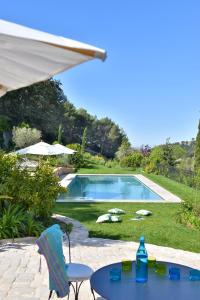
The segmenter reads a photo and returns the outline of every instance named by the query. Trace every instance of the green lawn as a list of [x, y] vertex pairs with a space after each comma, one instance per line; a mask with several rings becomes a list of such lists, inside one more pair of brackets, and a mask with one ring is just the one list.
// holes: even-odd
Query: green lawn
[[[55, 212], [71, 217], [78, 220], [86, 226], [90, 233], [90, 237], [98, 237], [114, 239], [119, 239], [133, 241], [137, 241], [141, 235], [144, 235], [148, 243], [187, 250], [199, 253], [200, 247], [199, 231], [188, 228], [176, 222], [176, 214], [180, 204], [153, 204], [147, 203], [143, 204], [133, 203], [96, 203], [92, 204], [86, 203], [56, 203]], [[99, 215], [106, 213], [108, 209], [115, 207], [122, 208], [128, 213], [123, 216], [123, 222], [116, 224], [96, 224], [96, 220]], [[135, 211], [143, 208], [150, 209], [154, 214], [142, 221], [130, 221], [131, 217], [133, 217]]]
[[[97, 237], [126, 240], [131, 241], [137, 241], [141, 235], [145, 236], [147, 243], [171, 247], [196, 252], [200, 252], [200, 234], [198, 230], [187, 227], [177, 222], [176, 219], [177, 213], [181, 205], [172, 203], [168, 204], [162, 203], [107, 203], [75, 203], [56, 203], [55, 212], [71, 217], [78, 220], [86, 226], [90, 233], [90, 237]], [[146, 176], [183, 199], [193, 199], [200, 196], [200, 192], [197, 192], [190, 188], [182, 184], [180, 184], [162, 176], [155, 175], [143, 174]], [[127, 213], [122, 217], [124, 222], [116, 224], [96, 224], [96, 220], [99, 215], [106, 213], [109, 208], [115, 208], [114, 207], [123, 208]], [[80, 173], [125, 173], [133, 173], [128, 169], [114, 168], [105, 168], [105, 170], [96, 168], [91, 172], [91, 169], [81, 169]], [[135, 216], [136, 211], [144, 208], [152, 211], [153, 215], [142, 221], [131, 221], [130, 219]]]
[[78, 173], [81, 174], [130, 174], [137, 173], [136, 171], [130, 168], [121, 168], [120, 166], [116, 167], [114, 167], [110, 168], [102, 165], [97, 165], [91, 164], [89, 168], [82, 168], [78, 170]]
[[173, 193], [178, 196], [183, 200], [200, 201], [200, 191], [192, 188], [183, 184], [181, 184], [175, 181], [165, 177], [161, 175], [149, 174], [144, 174], [143, 172], [143, 176], [144, 175], [156, 183]]

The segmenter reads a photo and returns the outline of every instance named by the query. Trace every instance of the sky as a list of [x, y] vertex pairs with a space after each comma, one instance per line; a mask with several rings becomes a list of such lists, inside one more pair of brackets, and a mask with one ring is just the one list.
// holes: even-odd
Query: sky
[[56, 76], [62, 83], [65, 93], [70, 101], [77, 107], [83, 107], [90, 113], [100, 118], [107, 116], [125, 130], [133, 146], [137, 147], [143, 144], [155, 145], [165, 142], [166, 138], [170, 137], [172, 142], [188, 140], [196, 136], [200, 111], [200, 0], [194, 0], [104, 0], [100, 1], [88, 0], [75, 0], [71, 1], [65, 0], [0, 0], [0, 18], [6, 20], [37, 29], [77, 40], [105, 49], [108, 56], [105, 62], [94, 60], [83, 64]]

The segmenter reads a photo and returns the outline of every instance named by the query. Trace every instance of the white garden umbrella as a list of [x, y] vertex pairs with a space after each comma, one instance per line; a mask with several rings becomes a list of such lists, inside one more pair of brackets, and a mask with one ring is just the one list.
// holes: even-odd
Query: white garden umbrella
[[67, 154], [63, 152], [65, 151], [60, 149], [59, 149], [54, 146], [56, 145], [51, 145], [47, 143], [43, 142], [38, 142], [40, 143], [37, 143], [28, 147], [15, 151], [16, 154], [25, 155], [27, 154], [40, 155], [44, 156], [49, 155], [56, 155]]
[[73, 153], [78, 152], [67, 147], [60, 144], [55, 144], [54, 147], [59, 150], [64, 152], [62, 153], [65, 154], [75, 154]]
[[97, 58], [105, 61], [106, 53], [104, 50], [80, 42], [46, 33], [2, 20], [0, 18], [0, 96], [4, 95], [6, 92], [30, 85], [37, 82], [45, 80], [56, 74], [73, 67], [84, 62]]

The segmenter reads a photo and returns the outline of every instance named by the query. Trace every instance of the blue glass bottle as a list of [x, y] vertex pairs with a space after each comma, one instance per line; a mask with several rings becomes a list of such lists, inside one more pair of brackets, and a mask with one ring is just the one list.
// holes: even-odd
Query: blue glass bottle
[[148, 255], [145, 246], [145, 241], [143, 235], [140, 239], [140, 244], [136, 254], [136, 282], [144, 283], [145, 282], [148, 280]]

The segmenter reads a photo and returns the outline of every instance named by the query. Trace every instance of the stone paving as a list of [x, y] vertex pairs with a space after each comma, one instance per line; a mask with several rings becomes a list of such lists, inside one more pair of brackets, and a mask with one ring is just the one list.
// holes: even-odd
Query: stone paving
[[[44, 300], [48, 299], [48, 273], [45, 260], [42, 257], [42, 269], [40, 274], [39, 271], [39, 265], [40, 257], [37, 253], [37, 247], [32, 239], [27, 239], [23, 240], [20, 240], [14, 243], [4, 242], [3, 244], [0, 240], [0, 300]], [[109, 240], [96, 238], [88, 238], [88, 232], [79, 222], [71, 219], [64, 218], [63, 221], [74, 223], [73, 231], [71, 235], [72, 245], [72, 261], [88, 264], [95, 270], [107, 264], [119, 261], [125, 258], [128, 259], [134, 259], [138, 245], [136, 242], [129, 242]], [[193, 267], [200, 268], [200, 254], [193, 253], [180, 250], [152, 245], [146, 244], [149, 255], [154, 256], [159, 260], [169, 261], [184, 264]], [[81, 289], [80, 300], [89, 300], [93, 299], [90, 292], [89, 282], [85, 282]], [[64, 244], [64, 252], [67, 260], [68, 247]], [[71, 292], [70, 300], [74, 299], [73, 295]], [[95, 299], [102, 300], [104, 299], [98, 296]], [[58, 299], [55, 295], [53, 299]], [[56, 217], [62, 218], [60, 215]]]

